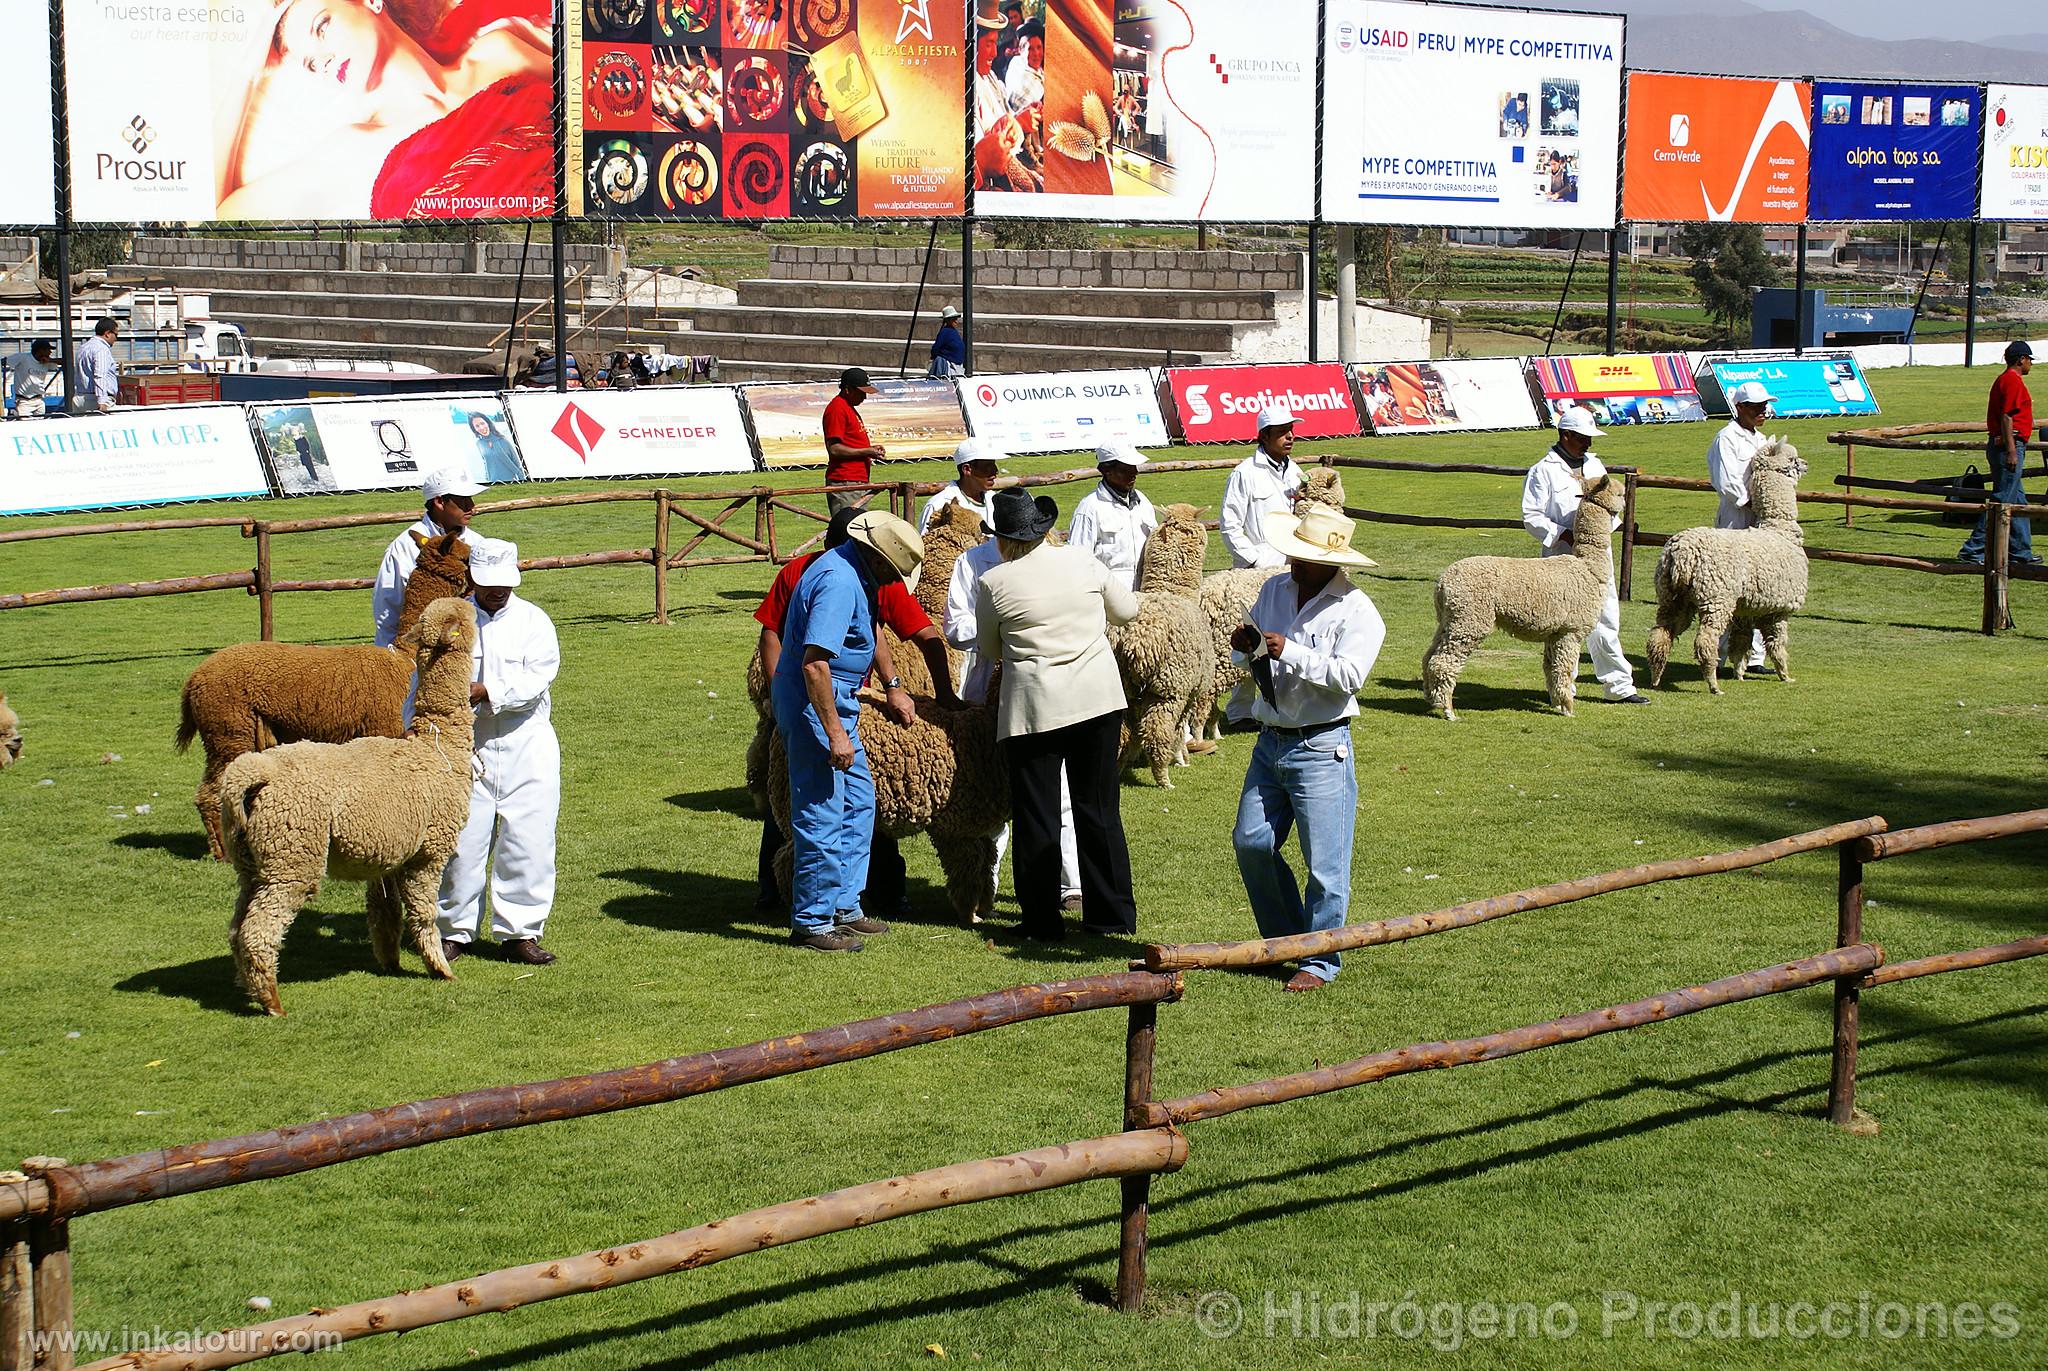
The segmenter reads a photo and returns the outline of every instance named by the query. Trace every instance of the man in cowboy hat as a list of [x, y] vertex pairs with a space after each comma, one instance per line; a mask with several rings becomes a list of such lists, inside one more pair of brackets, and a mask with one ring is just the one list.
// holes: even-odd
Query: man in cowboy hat
[[962, 315], [956, 307], [947, 305], [942, 309], [939, 330], [930, 350], [931, 363], [927, 376], [934, 379], [944, 379], [964, 375], [966, 371], [966, 344], [958, 322]]
[[[1754, 456], [1770, 441], [1760, 428], [1774, 397], [1763, 382], [1754, 380], [1737, 384], [1728, 395], [1734, 417], [1713, 439], [1707, 458], [1709, 481], [1720, 497], [1714, 527], [1732, 529], [1751, 528], [1753, 521], [1747, 478]], [[1761, 631], [1755, 631], [1748, 649], [1748, 669], [1759, 669], [1766, 663]], [[1719, 650], [1725, 660], [1730, 648], [1725, 637]]]
[[1069, 523], [1068, 544], [1096, 555], [1127, 588], [1136, 589], [1140, 555], [1147, 539], [1160, 523], [1150, 500], [1136, 489], [1139, 471], [1150, 460], [1128, 441], [1115, 441], [1096, 448], [1096, 465], [1101, 478], [1097, 488], [1077, 502]]
[[[1304, 515], [1269, 513], [1263, 520], [1264, 541], [1286, 559], [1290, 574], [1269, 579], [1231, 642], [1234, 657], [1256, 681], [1255, 712], [1260, 731], [1245, 778], [1232, 839], [1239, 867], [1261, 935], [1269, 938], [1341, 928], [1347, 918], [1357, 790], [1349, 722], [1359, 711], [1356, 698], [1385, 638], [1384, 622], [1368, 596], [1350, 582], [1345, 569], [1377, 565], [1351, 546], [1355, 523], [1335, 510], [1315, 505]], [[1297, 992], [1317, 989], [1337, 976], [1340, 958], [1333, 952], [1306, 956], [1284, 989]], [[1308, 882], [1304, 893], [1281, 851], [1290, 829], [1297, 830]]]
[[954, 457], [956, 465], [956, 480], [935, 493], [927, 503], [919, 521], [920, 535], [928, 530], [935, 514], [956, 503], [967, 505], [978, 512], [984, 525], [992, 527], [991, 493], [1000, 471], [999, 462], [1004, 455], [991, 439], [969, 437], [956, 446]]
[[[1559, 414], [1557, 443], [1528, 471], [1522, 498], [1523, 525], [1539, 543], [1542, 557], [1572, 554], [1573, 531], [1583, 492], [1582, 479], [1597, 480], [1608, 472], [1591, 450], [1594, 437], [1604, 436], [1589, 409], [1575, 405]], [[1650, 698], [1638, 692], [1619, 638], [1620, 612], [1614, 577], [1610, 575], [1601, 612], [1585, 642], [1597, 676], [1610, 702], [1648, 705]]]

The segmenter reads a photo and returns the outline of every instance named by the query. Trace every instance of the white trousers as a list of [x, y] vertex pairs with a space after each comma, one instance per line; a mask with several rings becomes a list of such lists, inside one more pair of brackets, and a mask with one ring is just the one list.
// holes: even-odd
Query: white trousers
[[[1062, 767], [1060, 796], [1061, 812], [1060, 852], [1061, 856], [1061, 888], [1062, 898], [1080, 893], [1078, 850], [1070, 793], [1065, 774]], [[998, 874], [1009, 845], [1010, 827], [1006, 824], [996, 839], [995, 864]]]
[[517, 748], [489, 742], [478, 755], [484, 771], [472, 784], [470, 814], [455, 851], [444, 871], [438, 903], [438, 924], [443, 938], [474, 943], [479, 935], [486, 884], [490, 887], [492, 933], [500, 942], [540, 937], [552, 905], [556, 878], [556, 831], [560, 800], [560, 753], [554, 730], [544, 725], [519, 738]]
[[1636, 693], [1631, 667], [1624, 654], [1620, 639], [1620, 613], [1617, 590], [1610, 578], [1600, 615], [1586, 640], [1586, 648], [1591, 658], [1595, 674], [1610, 698], [1625, 698]]
[[[1754, 526], [1751, 508], [1747, 506], [1738, 506], [1731, 503], [1730, 497], [1723, 495], [1717, 513], [1716, 528], [1746, 529]], [[1753, 630], [1747, 663], [1748, 667], [1762, 667], [1766, 661], [1764, 641], [1760, 630]], [[1732, 631], [1722, 635], [1718, 650], [1722, 661], [1729, 661]]]

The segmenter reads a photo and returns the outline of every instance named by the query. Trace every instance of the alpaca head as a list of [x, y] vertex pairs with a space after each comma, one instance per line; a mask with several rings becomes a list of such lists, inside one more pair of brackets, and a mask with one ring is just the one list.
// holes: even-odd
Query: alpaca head
[[18, 760], [23, 748], [23, 741], [19, 729], [18, 717], [8, 704], [5, 694], [0, 692], [0, 770], [4, 770]]
[[1752, 462], [1752, 471], [1766, 471], [1782, 475], [1796, 481], [1808, 471], [1808, 464], [1789, 440], [1781, 436], [1772, 438], [1757, 452]]
[[1574, 545], [1582, 556], [1598, 556], [1604, 560], [1623, 505], [1625, 489], [1623, 481], [1608, 475], [1595, 478], [1580, 478], [1582, 497], [1573, 525]]
[[1297, 516], [1304, 515], [1311, 504], [1321, 504], [1341, 511], [1347, 501], [1340, 473], [1336, 468], [1318, 466], [1306, 472], [1303, 488], [1295, 503], [1293, 511]]
[[415, 630], [426, 608], [443, 597], [464, 597], [469, 591], [468, 571], [469, 547], [460, 530], [425, 539], [414, 534], [419, 549], [416, 564], [406, 583], [397, 629], [397, 644], [402, 651], [417, 640]]
[[1793, 529], [1797, 528], [1797, 481], [1809, 468], [1792, 443], [1781, 437], [1769, 439], [1752, 460], [1748, 481], [1752, 505], [1758, 525], [1771, 524], [1784, 533], [1788, 525]]
[[466, 598], [439, 598], [425, 609], [416, 628], [418, 684], [415, 714], [447, 717], [459, 711], [464, 719], [468, 718], [468, 688], [475, 672], [471, 653], [477, 641], [476, 609]]
[[1625, 487], [1623, 483], [1609, 475], [1604, 474], [1596, 478], [1579, 478], [1583, 493], [1582, 506], [1590, 504], [1602, 509], [1611, 516], [1618, 516], [1624, 507]]
[[921, 607], [937, 622], [942, 618], [953, 566], [961, 554], [980, 543], [987, 536], [978, 508], [958, 502], [942, 507], [924, 534], [925, 558], [919, 569], [915, 595]]
[[1177, 502], [1164, 508], [1161, 521], [1147, 540], [1140, 554], [1139, 588], [1151, 591], [1176, 591], [1190, 595], [1198, 595], [1207, 553], [1208, 531], [1203, 519], [1205, 508]]

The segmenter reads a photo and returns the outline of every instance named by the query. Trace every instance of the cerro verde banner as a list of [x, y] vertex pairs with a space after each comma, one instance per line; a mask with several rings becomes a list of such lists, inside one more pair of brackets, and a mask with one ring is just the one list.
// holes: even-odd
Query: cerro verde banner
[[966, 378], [958, 384], [973, 435], [990, 439], [1004, 451], [1017, 454], [1059, 452], [1089, 449], [1112, 441], [1126, 441], [1142, 447], [1165, 444], [1169, 439], [1153, 382], [1147, 370], [989, 375]]
[[1367, 423], [1376, 435], [1474, 430], [1531, 429], [1542, 424], [1532, 400], [1521, 358], [1498, 358], [1466, 361], [1427, 361], [1361, 364], [1354, 369]]
[[[968, 433], [954, 380], [875, 379], [876, 393], [867, 396], [858, 411], [872, 444], [885, 448], [885, 460], [910, 460], [949, 456]], [[824, 408], [839, 391], [835, 383], [760, 383], [739, 390], [751, 420], [763, 465], [768, 468], [821, 467], [827, 464], [822, 431]]]
[[1723, 415], [1732, 411], [1725, 397], [1734, 386], [1748, 381], [1761, 381], [1774, 397], [1770, 414], [1780, 419], [1878, 414], [1878, 404], [1855, 358], [1844, 355], [1829, 357], [1812, 356], [1759, 360], [1728, 359], [1711, 361], [1700, 381], [1703, 398], [1708, 407]]
[[1967, 219], [1973, 214], [1978, 133], [1978, 89], [1972, 85], [1905, 85], [1829, 81], [1814, 84], [1809, 218], [1820, 221], [1935, 220]]
[[1624, 20], [1619, 15], [1577, 14], [1409, 3], [1405, 0], [1329, 0], [1325, 31], [1323, 217], [1333, 221], [1473, 226], [1591, 228], [1613, 225], [1620, 126]]
[[1993, 84], [1985, 89], [1985, 132], [1983, 140], [1979, 216], [1985, 219], [2031, 221], [2048, 220], [2048, 87]]
[[1577, 405], [1591, 410], [1601, 424], [1619, 425], [1703, 420], [1706, 416], [1693, 378], [1682, 353], [1538, 358], [1529, 359], [1546, 407], [1546, 421], [1554, 423], [1557, 415]]
[[1286, 407], [1296, 418], [1296, 438], [1354, 437], [1362, 431], [1346, 368], [1342, 363], [1286, 364], [1172, 368], [1165, 373], [1181, 434], [1188, 443], [1251, 441], [1257, 437], [1257, 416], [1263, 408], [1275, 405]]
[[285, 496], [349, 491], [417, 488], [427, 474], [445, 467], [458, 467], [485, 484], [520, 481], [525, 472], [498, 393], [481, 393], [401, 399], [384, 398], [317, 400], [250, 406], [279, 494]]
[[142, 409], [58, 419], [9, 423], [0, 434], [7, 479], [0, 487], [0, 515], [147, 505], [268, 495], [269, 489], [240, 406], [207, 405]]
[[515, 391], [506, 400], [529, 479], [687, 475], [752, 472], [756, 466], [736, 393], [732, 388], [671, 386], [570, 392]]
[[1809, 85], [1803, 82], [1637, 72], [1629, 76], [1623, 181], [1623, 218], [1630, 221], [1799, 223], [1805, 216], [1809, 159]]
[[[54, 148], [53, 75], [48, 5], [24, 4], [10, 9], [12, 16], [5, 44], [0, 44], [0, 90], [8, 91], [10, 120], [22, 148]], [[0, 181], [0, 224], [15, 226], [49, 225], [55, 222], [55, 182], [45, 162], [28, 156]]]

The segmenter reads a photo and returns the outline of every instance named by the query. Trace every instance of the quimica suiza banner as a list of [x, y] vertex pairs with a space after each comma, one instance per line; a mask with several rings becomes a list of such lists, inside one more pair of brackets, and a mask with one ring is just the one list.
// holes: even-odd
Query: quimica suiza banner
[[563, 394], [540, 390], [511, 392], [506, 402], [529, 478], [614, 477], [747, 473], [756, 469], [753, 452], [734, 388], [663, 386], [620, 390], [586, 390]]
[[[54, 148], [53, 75], [48, 5], [30, 2], [13, 9], [6, 42], [0, 44], [0, 90], [8, 91], [9, 120], [18, 150]], [[21, 156], [0, 181], [0, 224], [25, 227], [55, 223], [55, 179], [49, 163], [38, 156]]]
[[1358, 364], [1354, 369], [1367, 423], [1376, 434], [1537, 428], [1541, 422], [1530, 392], [1522, 360], [1513, 358]]
[[1974, 207], [1979, 95], [1974, 85], [1908, 85], [1826, 81], [1814, 84], [1809, 217], [1817, 221], [1954, 220], [1971, 218]]
[[1979, 216], [1987, 220], [2048, 221], [2048, 87], [1993, 84], [1985, 89], [1985, 129], [1982, 152]]
[[250, 408], [279, 493], [286, 496], [349, 491], [418, 488], [427, 474], [452, 465], [486, 485], [524, 480], [523, 465], [498, 393], [480, 393], [401, 399], [383, 398], [322, 400], [256, 405]]
[[1050, 453], [1090, 449], [1109, 442], [1126, 441], [1142, 447], [1166, 444], [1169, 439], [1152, 379], [1144, 369], [1079, 373], [1044, 373], [977, 376], [960, 381], [961, 398], [973, 433], [1012, 454]]
[[1617, 15], [1559, 13], [1410, 3], [1406, 0], [1329, 0], [1325, 32], [1323, 218], [1334, 221], [1468, 226], [1588, 228], [1612, 226], [1620, 130], [1624, 19]]
[[1636, 72], [1629, 75], [1623, 182], [1623, 218], [1629, 221], [1798, 223], [1805, 217], [1809, 166], [1809, 84], [1795, 81]]
[[198, 500], [263, 496], [271, 493], [240, 406], [210, 405], [138, 409], [69, 418], [11, 422], [0, 431], [0, 457], [8, 476], [0, 485], [0, 515], [153, 505]]

